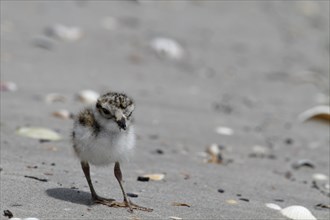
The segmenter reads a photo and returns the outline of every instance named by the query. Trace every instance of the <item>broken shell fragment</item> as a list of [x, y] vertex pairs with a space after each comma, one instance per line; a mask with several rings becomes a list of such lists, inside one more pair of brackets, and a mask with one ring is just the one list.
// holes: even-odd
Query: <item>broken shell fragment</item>
[[163, 174], [147, 174], [142, 176], [148, 178], [151, 180], [155, 181], [159, 181], [163, 179], [164, 179], [165, 175]]
[[60, 94], [56, 93], [49, 93], [51, 94], [47, 94], [45, 98], [46, 103], [62, 102], [65, 102], [66, 101], [66, 97]]
[[182, 220], [182, 218], [174, 216], [170, 216], [169, 219], [176, 220]]
[[68, 119], [73, 117], [73, 114], [68, 111], [69, 110], [62, 109], [57, 111], [56, 111], [52, 113], [53, 116], [61, 119]]
[[21, 136], [27, 137], [35, 139], [38, 139], [50, 141], [54, 141], [61, 140], [62, 138], [59, 134], [52, 130], [46, 128], [36, 127], [22, 127], [17, 130], [17, 134]]
[[307, 159], [302, 159], [300, 160], [299, 160], [293, 163], [292, 166], [294, 169], [298, 169], [304, 166], [307, 167], [313, 168], [315, 167], [312, 161], [311, 161]]
[[234, 205], [238, 203], [236, 200], [231, 199], [226, 201], [228, 204]]
[[221, 135], [226, 135], [228, 136], [233, 135], [234, 132], [232, 128], [220, 126], [216, 128], [215, 131], [217, 133]]
[[301, 113], [298, 117], [299, 121], [303, 122], [312, 119], [319, 119], [324, 120], [330, 122], [330, 106], [324, 105], [320, 105], [307, 110]]
[[175, 60], [179, 60], [183, 57], [184, 51], [182, 47], [179, 43], [174, 40], [167, 38], [159, 37], [161, 38], [156, 38], [151, 41], [150, 45], [153, 50], [159, 55], [167, 58]]
[[275, 210], [281, 210], [282, 208], [276, 204], [272, 203], [269, 203], [265, 204], [267, 207]]
[[313, 180], [318, 181], [325, 181], [329, 179], [329, 177], [325, 175], [320, 173], [315, 173], [317, 174], [313, 174]]
[[191, 207], [189, 204], [176, 202], [172, 202], [172, 206], [180, 206]]
[[218, 164], [223, 162], [223, 156], [222, 158], [221, 150], [223, 147], [217, 144], [214, 143], [212, 144], [208, 147], [207, 147], [206, 151], [210, 156], [210, 160], [209, 158], [208, 163], [213, 163]]
[[48, 36], [57, 38], [61, 40], [72, 41], [76, 41], [80, 39], [83, 35], [83, 31], [78, 27], [74, 26], [71, 27], [60, 24], [56, 24], [52, 26], [47, 28], [46, 27], [45, 34]]
[[0, 91], [7, 91], [12, 92], [17, 90], [17, 86], [14, 82], [8, 81], [9, 82], [3, 81], [5, 82], [0, 82]]
[[100, 94], [92, 90], [84, 90], [80, 92], [79, 91], [78, 96], [77, 94], [79, 100], [84, 103], [88, 104], [92, 104], [96, 103], [97, 99], [99, 98]]

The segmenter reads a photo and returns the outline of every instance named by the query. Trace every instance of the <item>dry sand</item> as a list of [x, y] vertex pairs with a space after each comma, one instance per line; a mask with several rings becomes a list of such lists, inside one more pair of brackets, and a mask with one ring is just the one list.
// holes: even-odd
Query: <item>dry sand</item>
[[[319, 104], [322, 94], [329, 94], [329, 2], [261, 1], [251, 2], [203, 1], [1, 1], [1, 80], [16, 82], [18, 91], [1, 93], [1, 211], [10, 210], [17, 217], [36, 217], [40, 219], [169, 219], [170, 215], [187, 219], [277, 219], [284, 218], [279, 212], [266, 207], [264, 203], [275, 203], [283, 207], [298, 205], [308, 208], [317, 219], [329, 219], [329, 209], [315, 208], [318, 203], [329, 205], [329, 196], [321, 192], [328, 181], [318, 185], [319, 189], [313, 188], [312, 175], [318, 172], [329, 177], [329, 124], [312, 121], [304, 123], [297, 122], [297, 117], [302, 111]], [[107, 90], [124, 91], [136, 99], [137, 107], [135, 115], [138, 138], [136, 155], [131, 162], [122, 165], [126, 190], [140, 196], [131, 199], [138, 204], [154, 208], [152, 213], [137, 211], [130, 215], [126, 210], [91, 204], [89, 190], [78, 160], [73, 157], [69, 135], [73, 122], [52, 117], [51, 112], [61, 109], [77, 112], [85, 105], [75, 99], [75, 94], [84, 89], [90, 89], [101, 93]], [[111, 166], [102, 168], [92, 167], [92, 177], [99, 194], [121, 200], [121, 194]], [[158, 37], [170, 38], [180, 43], [184, 50], [183, 59], [175, 60], [156, 55], [149, 45], [151, 40]], [[61, 142], [42, 142], [17, 135], [16, 129], [22, 126], [39, 126], [57, 130], [64, 138]], [[79, 40], [63, 40], [45, 34], [45, 30], [57, 24], [80, 28], [83, 34]], [[208, 145], [216, 143], [224, 147], [222, 155], [226, 163], [221, 164], [204, 163], [207, 159], [203, 153]], [[166, 173], [164, 181], [139, 182], [136, 177], [149, 173]], [[53, 92], [62, 94], [68, 99], [64, 102], [46, 103], [43, 97]], [[295, 170], [291, 165], [299, 159], [309, 159], [315, 168], [305, 167]], [[215, 129], [220, 126], [229, 127], [234, 131], [232, 135], [216, 134]], [[253, 157], [253, 148], [256, 144], [266, 151], [263, 156]], [[48, 179], [44, 182], [23, 177], [27, 175]], [[172, 206], [173, 202], [188, 203], [191, 207]], [[235, 200], [238, 204], [232, 204], [227, 200]], [[161, 149], [164, 154], [154, 153]]]

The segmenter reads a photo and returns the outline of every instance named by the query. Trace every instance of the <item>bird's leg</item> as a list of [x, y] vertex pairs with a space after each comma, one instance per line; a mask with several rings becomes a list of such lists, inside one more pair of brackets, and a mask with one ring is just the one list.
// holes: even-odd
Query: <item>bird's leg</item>
[[123, 194], [124, 201], [122, 202], [115, 202], [117, 201], [112, 202], [112, 206], [115, 207], [127, 207], [129, 212], [133, 212], [133, 209], [136, 209], [149, 212], [153, 211], [152, 209], [139, 206], [131, 202], [127, 197], [127, 195], [123, 187], [122, 182], [122, 173], [121, 171], [119, 162], [116, 162], [114, 168], [114, 173], [117, 180], [120, 186], [121, 190]]
[[93, 186], [90, 175], [90, 168], [88, 162], [82, 161], [81, 164], [81, 166], [87, 181], [91, 192], [92, 198], [92, 200], [96, 203], [98, 203], [110, 206], [114, 199], [109, 199], [103, 198], [97, 195], [97, 194]]

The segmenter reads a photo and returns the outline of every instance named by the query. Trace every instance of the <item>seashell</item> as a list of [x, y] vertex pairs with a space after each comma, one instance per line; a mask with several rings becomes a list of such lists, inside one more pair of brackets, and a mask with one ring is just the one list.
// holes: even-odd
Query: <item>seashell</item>
[[61, 140], [62, 138], [59, 134], [51, 130], [46, 128], [36, 127], [21, 127], [17, 130], [17, 134], [21, 136], [27, 137], [35, 139], [39, 139], [43, 140], [54, 141]]
[[282, 208], [276, 204], [272, 203], [266, 203], [265, 205], [269, 208], [276, 210], [281, 210]]
[[234, 132], [232, 128], [220, 126], [216, 128], [215, 131], [217, 133], [222, 135], [226, 135], [228, 136], [233, 135]]
[[172, 202], [172, 206], [181, 206], [190, 207], [192, 206], [186, 203]]
[[231, 199], [230, 200], [226, 200], [227, 203], [233, 205], [239, 203], [235, 200]]
[[182, 218], [174, 216], [170, 216], [169, 219], [176, 220], [182, 220]]
[[329, 179], [329, 177], [325, 175], [320, 173], [315, 173], [317, 174], [313, 174], [313, 180], [318, 181], [325, 181]]
[[82, 30], [78, 27], [75, 26], [71, 27], [66, 26], [61, 24], [56, 24], [52, 26], [47, 28], [46, 27], [45, 34], [51, 37], [54, 37], [62, 40], [71, 41], [76, 41], [80, 39], [83, 35], [83, 34]]
[[206, 152], [210, 155], [210, 159], [207, 161], [210, 163], [214, 163], [219, 164], [217, 163], [222, 163], [223, 159], [221, 152], [221, 148], [223, 148], [223, 147], [217, 144], [214, 143], [212, 144], [208, 147], [207, 146]]
[[306, 208], [302, 206], [290, 206], [285, 208], [281, 210], [280, 209], [281, 214], [287, 217], [288, 218], [296, 220], [316, 220], [316, 219], [310, 211]]
[[151, 179], [149, 180], [159, 181], [163, 179], [164, 179], [165, 175], [163, 174], [147, 174], [142, 176]]
[[78, 93], [78, 99], [82, 102], [88, 104], [92, 104], [96, 103], [97, 99], [99, 98], [100, 94], [92, 90], [83, 90]]
[[78, 93], [78, 98], [81, 102], [85, 103], [90, 104], [96, 103], [97, 99], [99, 98], [100, 94], [92, 90], [84, 90]]
[[62, 109], [57, 111], [56, 111], [52, 113], [53, 116], [61, 119], [68, 119], [73, 117], [73, 114], [68, 111], [69, 110]]
[[46, 103], [62, 102], [65, 102], [66, 101], [66, 97], [60, 94], [56, 93], [49, 93], [51, 94], [47, 94], [45, 98]]
[[292, 164], [292, 166], [294, 169], [298, 169], [304, 166], [308, 167], [313, 168], [315, 167], [312, 161], [311, 161], [307, 159], [301, 159], [297, 161]]
[[316, 106], [303, 112], [298, 116], [298, 120], [302, 122], [312, 119], [321, 119], [330, 122], [330, 106], [324, 105], [318, 105], [320, 106]]
[[15, 218], [17, 217], [13, 218], [10, 218], [10, 220], [23, 220], [20, 218]]
[[8, 82], [4, 81], [5, 82], [0, 82], [0, 91], [8, 91], [12, 92], [17, 90], [17, 86], [16, 83], [9, 81]]
[[38, 218], [30, 217], [26, 218], [22, 219], [24, 220], [40, 220]]
[[150, 44], [151, 48], [159, 55], [167, 58], [175, 60], [179, 60], [183, 57], [184, 51], [182, 47], [179, 43], [172, 39], [168, 38], [159, 37], [152, 40]]

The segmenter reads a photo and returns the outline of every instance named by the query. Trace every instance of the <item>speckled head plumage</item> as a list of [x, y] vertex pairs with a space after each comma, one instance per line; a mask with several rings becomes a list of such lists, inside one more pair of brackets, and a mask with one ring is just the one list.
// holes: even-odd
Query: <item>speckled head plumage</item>
[[119, 127], [125, 130], [126, 129], [126, 125], [129, 120], [131, 120], [132, 114], [135, 108], [134, 101], [124, 93], [110, 92], [109, 92], [105, 94], [101, 96], [100, 96], [96, 103], [96, 109], [103, 118], [107, 120], [112, 120], [116, 121]]

